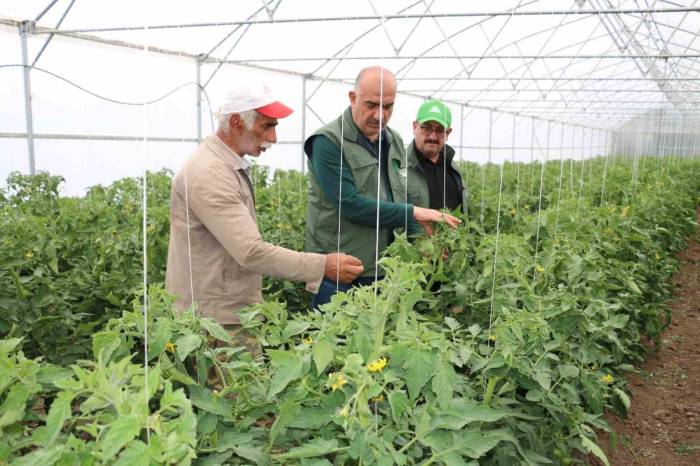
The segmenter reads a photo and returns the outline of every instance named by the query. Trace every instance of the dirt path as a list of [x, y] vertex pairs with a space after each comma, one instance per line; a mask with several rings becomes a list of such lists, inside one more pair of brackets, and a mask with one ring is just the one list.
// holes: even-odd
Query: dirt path
[[[605, 416], [617, 434], [617, 447], [613, 450], [608, 436], [602, 436], [600, 442], [609, 458], [612, 466], [640, 465], [647, 466], [700, 466], [700, 246], [697, 235], [688, 245], [687, 249], [679, 254], [680, 269], [673, 279], [676, 288], [675, 297], [668, 303], [673, 313], [672, 323], [663, 335], [659, 352], [652, 353], [638, 374], [629, 377], [632, 405], [628, 419], [622, 420], [612, 415]], [[700, 208], [696, 214], [700, 222]]]

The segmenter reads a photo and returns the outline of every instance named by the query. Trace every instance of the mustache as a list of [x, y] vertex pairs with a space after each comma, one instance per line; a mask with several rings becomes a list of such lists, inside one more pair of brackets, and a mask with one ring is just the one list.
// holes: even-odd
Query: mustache
[[434, 139], [427, 139], [426, 138], [425, 143], [439, 144], [439, 141]]

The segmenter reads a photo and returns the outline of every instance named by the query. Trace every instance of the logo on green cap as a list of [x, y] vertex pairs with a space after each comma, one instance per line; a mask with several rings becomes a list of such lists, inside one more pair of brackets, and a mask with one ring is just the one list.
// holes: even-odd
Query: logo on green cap
[[416, 119], [421, 124], [431, 120], [443, 125], [446, 129], [451, 127], [451, 123], [452, 117], [450, 109], [442, 102], [438, 100], [428, 100], [420, 106]]

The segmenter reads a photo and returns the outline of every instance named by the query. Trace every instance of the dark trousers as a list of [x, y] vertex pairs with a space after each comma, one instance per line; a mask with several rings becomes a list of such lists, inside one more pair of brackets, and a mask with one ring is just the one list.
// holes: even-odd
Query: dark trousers
[[[365, 286], [374, 283], [374, 277], [358, 277], [351, 284], [337, 283], [336, 286], [336, 281], [324, 278], [320, 286], [318, 293], [313, 296], [312, 303], [312, 307], [317, 310], [320, 305], [330, 302], [332, 296], [338, 292], [344, 292], [353, 287]], [[384, 277], [378, 277], [378, 279], [382, 279]]]

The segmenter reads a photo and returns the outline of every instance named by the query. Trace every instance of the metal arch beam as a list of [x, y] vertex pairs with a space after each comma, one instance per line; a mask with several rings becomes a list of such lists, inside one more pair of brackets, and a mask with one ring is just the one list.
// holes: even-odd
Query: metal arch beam
[[[606, 20], [610, 22], [609, 26], [613, 28], [619, 39], [627, 39], [627, 42], [624, 46], [618, 43], [612, 32], [609, 31], [613, 40], [618, 47], [621, 53], [626, 53], [630, 46], [637, 55], [642, 55], [646, 52], [646, 48], [637, 40], [634, 33], [630, 30], [625, 22], [618, 16], [602, 16], [598, 19], [605, 24]], [[648, 72], [654, 80], [660, 77], [666, 77], [666, 66], [669, 57], [658, 57], [664, 60], [664, 69], [663, 74], [657, 67], [657, 59], [649, 57], [635, 57], [635, 62], [643, 74]], [[674, 106], [678, 106], [680, 102], [676, 95], [667, 94], [666, 97]], [[649, 24], [648, 13], [645, 13], [642, 18], [641, 23], [645, 25], [648, 31], [652, 32]], [[655, 81], [659, 89], [665, 93], [666, 89], [665, 81]], [[667, 49], [664, 41], [663, 49]], [[606, 0], [609, 6], [611, 1]], [[656, 41], [659, 38], [652, 38]], [[613, 21], [618, 25], [616, 27]]]
[[595, 54], [573, 55], [569, 54], [547, 55], [535, 55], [531, 54], [519, 55], [493, 55], [489, 56], [475, 55], [460, 55], [456, 56], [446, 55], [415, 55], [390, 57], [386, 56], [374, 55], [351, 56], [342, 58], [332, 57], [287, 57], [265, 58], [244, 58], [232, 60], [226, 60], [225, 62], [231, 64], [251, 63], [282, 62], [304, 62], [323, 61], [346, 60], [377, 60], [381, 59], [390, 60], [415, 60], [419, 59], [424, 60], [444, 60], [457, 58], [474, 60], [487, 59], [528, 59], [532, 60], [587, 59], [622, 59], [637, 58], [656, 59], [679, 58], [700, 58], [700, 53], [684, 54], [673, 54], [669, 53], [651, 54], [647, 53], [630, 55], [620, 54]]
[[[384, 20], [399, 19], [408, 19], [421, 17], [454, 18], [478, 17], [517, 16], [597, 15], [595, 16], [648, 13], [665, 13], [670, 14], [674, 13], [699, 12], [700, 8], [678, 7], [676, 8], [624, 8], [597, 10], [582, 10], [518, 11], [514, 12], [502, 11], [490, 11], [451, 13], [447, 12], [424, 15], [414, 14], [406, 14], [384, 15]], [[101, 28], [88, 28], [64, 30], [49, 30], [48, 33], [69, 33], [78, 34], [98, 32], [109, 32], [147, 29], [151, 30], [166, 29], [177, 29], [222, 26], [232, 26], [242, 24], [257, 25], [262, 24], [297, 23], [345, 21], [376, 21], [383, 17], [378, 15], [355, 15], [355, 16], [296, 18], [289, 18], [248, 21], [229, 21], [196, 23], [147, 25]]]

